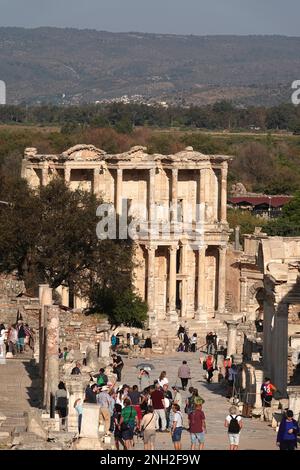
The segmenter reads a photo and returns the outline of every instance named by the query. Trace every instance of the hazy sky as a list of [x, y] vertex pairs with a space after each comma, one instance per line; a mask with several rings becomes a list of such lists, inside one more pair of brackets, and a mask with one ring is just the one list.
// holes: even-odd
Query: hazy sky
[[132, 31], [183, 34], [279, 34], [300, 36], [300, 0], [295, 0], [0, 0], [0, 26], [18, 26], [31, 27], [48, 26], [88, 28], [111, 31]]

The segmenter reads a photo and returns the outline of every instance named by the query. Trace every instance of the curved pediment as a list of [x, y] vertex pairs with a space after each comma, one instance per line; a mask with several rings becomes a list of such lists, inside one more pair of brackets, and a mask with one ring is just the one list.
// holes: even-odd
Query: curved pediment
[[103, 160], [105, 155], [106, 155], [106, 152], [100, 149], [99, 149], [92, 145], [80, 144], [74, 146], [62, 153], [61, 157], [68, 160], [84, 160], [88, 161]]
[[210, 156], [194, 150], [193, 147], [189, 146], [183, 150], [171, 156], [172, 160], [175, 161], [190, 161], [209, 160]]

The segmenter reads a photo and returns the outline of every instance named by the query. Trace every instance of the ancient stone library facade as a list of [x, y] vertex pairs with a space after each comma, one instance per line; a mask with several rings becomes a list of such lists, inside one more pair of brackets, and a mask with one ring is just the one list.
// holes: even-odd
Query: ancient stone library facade
[[[137, 266], [134, 278], [135, 286], [140, 295], [147, 301], [149, 309], [149, 326], [167, 325], [171, 322], [190, 320], [206, 322], [210, 319], [220, 319], [225, 312], [226, 289], [225, 285], [226, 253], [229, 235], [226, 213], [228, 156], [218, 155], [207, 155], [194, 151], [192, 147], [187, 147], [184, 151], [171, 155], [149, 155], [144, 147], [135, 147], [124, 153], [111, 155], [90, 145], [78, 145], [59, 155], [51, 155], [39, 154], [35, 148], [26, 148], [22, 168], [22, 174], [34, 189], [41, 185], [47, 185], [52, 178], [62, 177], [71, 189], [79, 188], [92, 191], [115, 208], [116, 215], [127, 222], [127, 213], [134, 219], [139, 234], [136, 243]], [[61, 293], [63, 304], [67, 305], [69, 301], [67, 286], [61, 286]], [[76, 299], [75, 306], [82, 307], [82, 300]]]

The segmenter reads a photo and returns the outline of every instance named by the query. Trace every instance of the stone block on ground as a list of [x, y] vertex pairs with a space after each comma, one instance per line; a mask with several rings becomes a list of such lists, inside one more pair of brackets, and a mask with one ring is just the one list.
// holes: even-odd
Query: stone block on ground
[[81, 434], [80, 434], [82, 438], [94, 438], [99, 439], [99, 422], [100, 410], [98, 404], [94, 404], [84, 403], [83, 406], [82, 421], [81, 430]]
[[27, 432], [33, 433], [34, 434], [42, 439], [47, 440], [48, 437], [48, 433], [45, 428], [43, 424], [41, 416], [39, 412], [34, 410], [32, 410], [25, 413], [24, 412], [25, 421]]

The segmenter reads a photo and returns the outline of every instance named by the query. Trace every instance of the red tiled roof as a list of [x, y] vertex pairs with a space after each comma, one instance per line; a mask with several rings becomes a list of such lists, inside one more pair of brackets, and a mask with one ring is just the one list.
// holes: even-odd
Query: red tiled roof
[[236, 204], [246, 203], [252, 205], [252, 206], [265, 205], [275, 208], [281, 207], [291, 201], [292, 197], [293, 196], [241, 196], [237, 197], [229, 197], [228, 200], [229, 203]]

